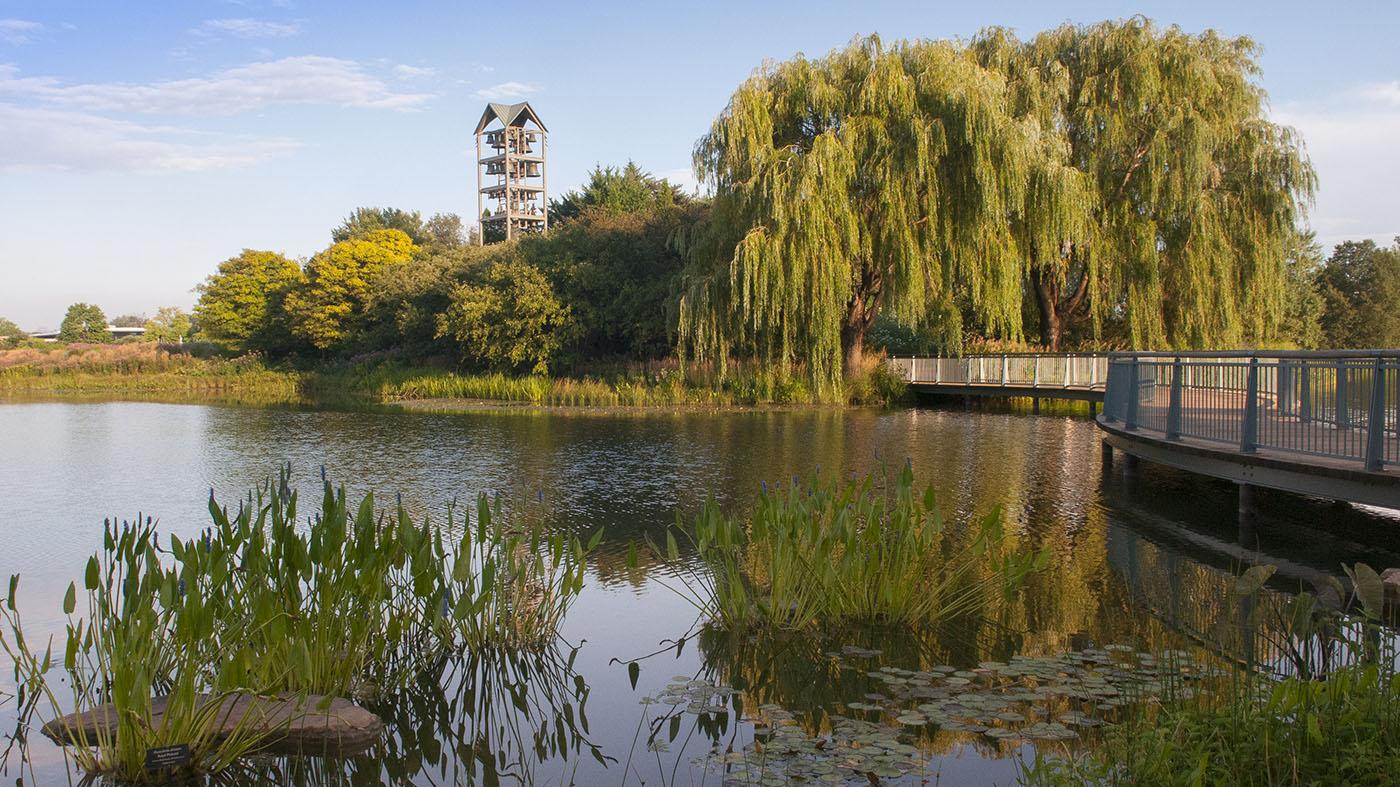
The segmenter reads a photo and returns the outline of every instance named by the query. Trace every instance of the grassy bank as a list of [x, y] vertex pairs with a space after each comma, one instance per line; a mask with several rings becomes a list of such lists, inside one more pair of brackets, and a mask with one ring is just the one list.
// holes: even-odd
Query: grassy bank
[[[208, 399], [264, 403], [306, 403], [354, 400], [382, 403], [436, 400], [507, 402], [546, 406], [640, 407], [832, 404], [816, 397], [796, 375], [736, 364], [719, 380], [713, 375], [683, 373], [674, 363], [616, 368], [575, 377], [512, 376], [498, 373], [469, 374], [440, 369], [411, 367], [390, 362], [322, 365], [308, 368], [271, 364], [254, 355], [226, 357], [206, 347], [176, 347], [145, 343], [108, 345], [74, 344], [0, 351], [0, 395], [60, 396], [97, 395]], [[849, 404], [879, 404], [904, 397], [906, 386], [883, 365], [875, 365], [847, 387]]]

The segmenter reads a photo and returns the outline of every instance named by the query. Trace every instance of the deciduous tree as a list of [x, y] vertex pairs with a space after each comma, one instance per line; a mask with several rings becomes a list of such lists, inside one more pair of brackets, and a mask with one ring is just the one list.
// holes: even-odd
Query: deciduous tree
[[59, 339], [66, 342], [104, 343], [112, 341], [112, 335], [109, 330], [107, 318], [102, 310], [96, 305], [80, 302], [70, 306], [60, 326]]
[[193, 325], [190, 315], [177, 307], [169, 306], [159, 308], [154, 316], [144, 323], [145, 331], [144, 338], [149, 341], [166, 342], [180, 342], [191, 337]]
[[[1027, 258], [1029, 289], [1039, 315], [1041, 343], [1057, 350], [1069, 322], [1087, 319], [1095, 336], [1106, 312], [1121, 311], [1132, 347], [1234, 346], [1247, 337], [1274, 337], [1281, 323], [1287, 291], [1286, 258], [1305, 203], [1312, 197], [1315, 177], [1294, 132], [1267, 120], [1265, 93], [1258, 84], [1257, 46], [1248, 38], [1224, 38], [1213, 31], [1191, 36], [1175, 26], [1163, 29], [1142, 17], [1084, 27], [1067, 24], [1022, 43], [1001, 28], [982, 32], [971, 45], [981, 64], [1007, 80], [1016, 115], [1035, 125], [1045, 155], [1068, 176], [1082, 183], [1063, 216], [1031, 172], [1029, 203], [1016, 227], [1018, 251]], [[1089, 232], [1044, 232], [1066, 218]]]
[[536, 374], [547, 373], [549, 362], [565, 343], [573, 326], [569, 308], [559, 302], [545, 276], [510, 249], [503, 259], [490, 262], [477, 270], [469, 281], [453, 288], [449, 307], [438, 319], [438, 335], [454, 341], [465, 359], [484, 366], [508, 370], [527, 370]]
[[1016, 116], [1003, 77], [981, 66], [963, 45], [944, 41], [920, 41], [887, 47], [872, 36], [815, 61], [803, 57], [766, 66], [740, 86], [696, 150], [696, 167], [716, 193], [711, 223], [685, 241], [695, 263], [680, 302], [680, 353], [720, 361], [737, 352], [780, 364], [803, 360], [819, 390], [839, 389], [843, 366], [853, 373], [861, 367], [865, 332], [882, 309], [909, 323], [920, 320], [955, 287], [965, 290], [978, 318], [995, 334], [1018, 335], [1024, 265], [1013, 226], [1049, 245], [1070, 242], [1079, 227], [1070, 208], [1080, 198], [1081, 182], [1042, 151], [1054, 143]]
[[370, 299], [372, 282], [385, 268], [406, 263], [413, 255], [415, 247], [408, 235], [397, 229], [380, 229], [336, 243], [310, 260], [305, 269], [305, 283], [290, 292], [286, 297], [285, 308], [291, 319], [293, 334], [322, 351], [330, 350], [345, 341], [364, 325]]
[[281, 349], [287, 346], [290, 326], [283, 310], [283, 302], [287, 294], [304, 279], [297, 263], [278, 253], [245, 249], [240, 254], [221, 263], [217, 271], [198, 287], [200, 297], [194, 311], [194, 318], [201, 336], [239, 351]]

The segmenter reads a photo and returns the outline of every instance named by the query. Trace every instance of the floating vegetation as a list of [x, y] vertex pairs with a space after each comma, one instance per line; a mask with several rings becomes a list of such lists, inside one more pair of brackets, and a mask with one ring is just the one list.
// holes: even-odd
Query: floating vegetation
[[[147, 751], [162, 746], [189, 745], [191, 771], [217, 772], [267, 743], [268, 730], [221, 730], [221, 697], [325, 694], [369, 700], [398, 695], [422, 670], [447, 655], [506, 647], [524, 651], [543, 649], [552, 642], [564, 613], [580, 591], [588, 546], [563, 536], [545, 537], [536, 526], [506, 527], [484, 496], [479, 499], [477, 525], [450, 512], [443, 526], [413, 523], [401, 503], [391, 515], [378, 512], [370, 495], [352, 510], [343, 491], [325, 483], [319, 514], [302, 524], [287, 473], [244, 500], [232, 515], [210, 497], [211, 526], [195, 538], [161, 537], [151, 520], [105, 525], [101, 550], [89, 560], [82, 581], [87, 601], [80, 613], [77, 582], [70, 586], [62, 604], [68, 631], [58, 656], [51, 642], [38, 649], [26, 639], [17, 604], [19, 576], [10, 579], [1, 618], [0, 647], [12, 658], [27, 716], [41, 702], [55, 718], [70, 710], [84, 712], [109, 703], [118, 713], [115, 733], [79, 740], [72, 754], [81, 769], [139, 783], [168, 776], [145, 769]], [[455, 543], [444, 535], [461, 531]], [[162, 713], [152, 713], [159, 696]]]
[[[693, 528], [693, 540], [705, 566], [681, 592], [717, 626], [734, 630], [755, 626], [792, 630], [856, 623], [923, 625], [978, 612], [988, 597], [1018, 593], [1027, 575], [1049, 563], [1048, 551], [1018, 552], [1005, 548], [1000, 512], [995, 510], [970, 531], [946, 528], [932, 487], [915, 495], [912, 470], [907, 463], [898, 474], [888, 496], [876, 490], [873, 479], [804, 487], [798, 484], [761, 492], [756, 509], [746, 523], [724, 514], [712, 500], [696, 517]], [[669, 533], [665, 550], [672, 563], [680, 562], [677, 538]]]
[[772, 703], [761, 704], [743, 713], [742, 692], [717, 681], [676, 675], [661, 693], [642, 698], [642, 705], [671, 707], [654, 725], [648, 748], [665, 748], [659, 734], [668, 728], [674, 740], [680, 713], [705, 717], [740, 716], [755, 727], [752, 744], [740, 748], [716, 749], [700, 763], [722, 772], [726, 783], [763, 785], [795, 782], [868, 783], [916, 775], [930, 768], [935, 739], [948, 736], [981, 741], [990, 746], [1073, 743], [1120, 717], [1123, 708], [1160, 702], [1163, 697], [1193, 696], [1200, 684], [1224, 672], [1181, 651], [1149, 653], [1119, 644], [1045, 656], [1016, 656], [1005, 662], [985, 661], [965, 669], [950, 665], [934, 665], [918, 670], [878, 664], [880, 651], [849, 646], [824, 654], [834, 667], [867, 689], [856, 696], [836, 700], [818, 717]]

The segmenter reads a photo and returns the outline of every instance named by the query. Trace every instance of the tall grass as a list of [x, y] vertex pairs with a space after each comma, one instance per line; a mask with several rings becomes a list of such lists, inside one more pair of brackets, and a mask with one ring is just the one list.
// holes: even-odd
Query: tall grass
[[809, 630], [820, 625], [865, 624], [926, 625], [977, 611], [990, 596], [1016, 593], [1029, 573], [1046, 566], [1048, 552], [1018, 553], [1005, 549], [999, 510], [992, 512], [969, 530], [946, 527], [931, 486], [920, 495], [915, 493], [912, 469], [906, 464], [897, 476], [888, 496], [876, 490], [872, 479], [805, 487], [798, 484], [761, 493], [755, 510], [746, 521], [727, 515], [712, 501], [700, 511], [688, 532], [683, 526], [668, 534], [664, 551], [674, 563], [680, 558], [676, 532], [691, 539], [705, 566], [681, 591], [718, 627], [734, 630], [755, 626], [793, 630]]
[[193, 539], [170, 537], [164, 550], [153, 522], [107, 523], [100, 550], [89, 560], [82, 583], [88, 597], [85, 611], [79, 614], [77, 582], [71, 585], [62, 605], [69, 621], [60, 661], [51, 642], [38, 649], [26, 636], [17, 603], [19, 576], [12, 577], [1, 616], [0, 645], [15, 664], [16, 683], [51, 716], [104, 707], [115, 713], [115, 733], [80, 738], [74, 756], [82, 769], [138, 783], [154, 777], [143, 769], [146, 749], [162, 745], [189, 744], [199, 771], [218, 771], [276, 736], [276, 730], [258, 729], [257, 705], [232, 732], [223, 729], [225, 701], [236, 695], [291, 698], [321, 695], [372, 698], [400, 692], [424, 667], [449, 655], [502, 649], [535, 650], [551, 645], [564, 614], [581, 590], [589, 546], [564, 536], [545, 537], [537, 524], [508, 524], [481, 499], [477, 527], [448, 513], [442, 526], [412, 521], [401, 504], [389, 512], [377, 511], [371, 495], [352, 508], [344, 492], [325, 482], [319, 511], [304, 527], [298, 522], [297, 497], [285, 475], [242, 500], [232, 514], [210, 497], [211, 526]]
[[1236, 590], [1250, 612], [1235, 622], [1272, 643], [1282, 659], [1244, 666], [1214, 690], [1175, 695], [1157, 707], [1141, 706], [1108, 731], [1101, 747], [1080, 758], [1042, 757], [1024, 775], [1023, 782], [1038, 785], [1097, 784], [1122, 785], [1392, 785], [1400, 771], [1400, 653], [1393, 628], [1383, 625], [1384, 591], [1374, 571], [1361, 564], [1347, 570], [1354, 582], [1350, 595], [1337, 584], [1325, 592], [1345, 602], [1340, 609], [1305, 591], [1278, 605], [1267, 605], [1257, 594], [1273, 567], [1255, 567], [1244, 573]]

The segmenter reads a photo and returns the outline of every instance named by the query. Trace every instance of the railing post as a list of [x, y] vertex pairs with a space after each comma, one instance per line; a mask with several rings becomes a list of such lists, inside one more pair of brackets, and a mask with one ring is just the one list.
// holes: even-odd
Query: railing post
[[1349, 392], [1348, 390], [1347, 369], [1345, 361], [1337, 361], [1336, 384], [1335, 424], [1338, 429], [1350, 429], [1350, 422], [1348, 407]]
[[1364, 460], [1367, 471], [1380, 471], [1384, 464], [1385, 407], [1386, 388], [1385, 383], [1385, 369], [1382, 358], [1376, 357], [1374, 364], [1370, 400], [1368, 409], [1366, 450]]
[[1182, 393], [1184, 372], [1181, 357], [1176, 357], [1173, 362], [1167, 423], [1167, 440], [1179, 440], [1180, 436], [1182, 413]]
[[1257, 448], [1258, 416], [1258, 357], [1250, 358], [1247, 376], [1245, 409], [1241, 437], [1241, 451], [1245, 453], [1254, 453]]
[[1289, 415], [1293, 414], [1295, 402], [1293, 394], [1293, 364], [1286, 360], [1280, 359], [1278, 367], [1278, 400], [1279, 410], [1281, 414]]
[[943, 363], [943, 359], [940, 357], [934, 359], [935, 371], [935, 384], [941, 383], [941, 372]]
[[1135, 430], [1137, 426], [1137, 418], [1139, 401], [1139, 361], [1135, 356], [1130, 363], [1130, 382], [1125, 391], [1127, 397], [1125, 421], [1125, 429], [1130, 430]]
[[1008, 382], [1008, 371], [1009, 357], [1005, 355], [1001, 355], [1001, 382], [1002, 386], [1006, 386]]
[[1303, 362], [1300, 366], [1301, 375], [1299, 387], [1299, 421], [1305, 423], [1310, 422], [1312, 418], [1311, 375], [1313, 367]]
[[1040, 357], [1038, 354], [1034, 356], [1034, 364], [1032, 384], [1033, 387], [1039, 387], [1040, 367]]

